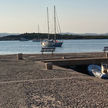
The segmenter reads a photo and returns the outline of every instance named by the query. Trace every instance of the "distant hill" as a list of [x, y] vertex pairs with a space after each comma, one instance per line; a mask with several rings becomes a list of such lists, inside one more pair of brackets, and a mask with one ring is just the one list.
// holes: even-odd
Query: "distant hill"
[[[80, 36], [108, 36], [108, 33], [99, 34], [97, 33], [74, 33], [67, 32], [63, 33], [60, 33], [60, 35], [67, 35]], [[22, 34], [20, 33], [0, 33], [0, 37], [9, 36], [14, 36]], [[30, 34], [34, 34], [32, 33], [27, 33]], [[37, 33], [36, 32], [36, 34], [37, 34]], [[44, 34], [44, 33], [43, 32], [43, 34]]]
[[[40, 34], [36, 33], [28, 33], [20, 34], [14, 33], [16, 34], [12, 33], [4, 33], [2, 34], [1, 32], [0, 41], [11, 40], [20, 40], [22, 38], [26, 38], [27, 40], [38, 39], [42, 39], [40, 40], [47, 39], [48, 39], [48, 34], [46, 33], [38, 33]], [[56, 37], [58, 39], [108, 39], [108, 34], [107, 33], [105, 34], [93, 34], [95, 33], [91, 34], [87, 34], [89, 33], [85, 34], [75, 34], [71, 33], [73, 34], [70, 33], [66, 34], [68, 33], [65, 33], [61, 34], [57, 34]], [[54, 34], [50, 34], [50, 39], [54, 39]]]
[[73, 33], [68, 32], [64, 33], [61, 33], [61, 35], [73, 35], [80, 36], [78, 35], [83, 36], [108, 36], [108, 33], [99, 34], [97, 33]]
[[12, 35], [19, 35], [19, 33], [0, 33], [0, 37], [2, 37]]

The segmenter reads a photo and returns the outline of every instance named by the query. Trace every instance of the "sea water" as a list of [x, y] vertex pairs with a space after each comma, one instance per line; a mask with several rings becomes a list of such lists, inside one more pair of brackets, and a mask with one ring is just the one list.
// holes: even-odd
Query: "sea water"
[[[63, 46], [59, 48], [56, 48], [55, 52], [58, 53], [73, 53], [88, 52], [102, 52], [104, 47], [107, 46], [108, 46], [108, 39], [88, 39], [84, 40], [63, 40]], [[41, 42], [24, 41], [23, 41], [0, 41], [0, 54], [15, 54], [20, 53], [29, 54], [33, 54], [37, 53], [38, 54], [42, 52], [40, 52], [41, 50]]]

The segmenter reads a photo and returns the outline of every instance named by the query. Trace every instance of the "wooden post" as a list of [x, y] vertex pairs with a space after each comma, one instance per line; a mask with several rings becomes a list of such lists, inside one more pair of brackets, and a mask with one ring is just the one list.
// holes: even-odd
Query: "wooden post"
[[107, 59], [108, 56], [107, 51], [105, 54]]
[[53, 68], [53, 66], [51, 62], [47, 62], [49, 63], [45, 63], [45, 66], [46, 70], [52, 70]]
[[65, 59], [65, 56], [63, 56], [62, 59]]
[[52, 50], [52, 54], [53, 56], [53, 52]]
[[22, 60], [23, 58], [23, 54], [22, 53], [18, 53], [17, 56], [17, 60]]

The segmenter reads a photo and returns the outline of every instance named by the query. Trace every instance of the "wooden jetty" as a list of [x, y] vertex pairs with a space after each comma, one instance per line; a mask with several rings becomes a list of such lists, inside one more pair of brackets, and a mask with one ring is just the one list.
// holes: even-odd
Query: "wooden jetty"
[[95, 64], [108, 63], [108, 58], [104, 57], [101, 57], [97, 58], [82, 58], [68, 59], [61, 59], [47, 60], [43, 60], [43, 62], [47, 63], [48, 62], [52, 62], [54, 66], [55, 65], [62, 66], [66, 66], [79, 65], [84, 65]]

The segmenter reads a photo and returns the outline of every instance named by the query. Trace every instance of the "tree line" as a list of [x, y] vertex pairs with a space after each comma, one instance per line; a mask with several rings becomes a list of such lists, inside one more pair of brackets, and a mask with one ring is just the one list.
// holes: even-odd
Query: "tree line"
[[[20, 40], [21, 38], [25, 38], [29, 40], [38, 39], [43, 40], [44, 39], [48, 39], [48, 34], [46, 33], [23, 33], [25, 34], [16, 35], [12, 35], [1, 37], [0, 36], [0, 40]], [[70, 35], [66, 34], [56, 34], [56, 39], [108, 39], [108, 35], [90, 35], [92, 36], [88, 35], [90, 36], [86, 35], [78, 35], [68, 34]], [[50, 34], [50, 39], [54, 39], [54, 34]]]

